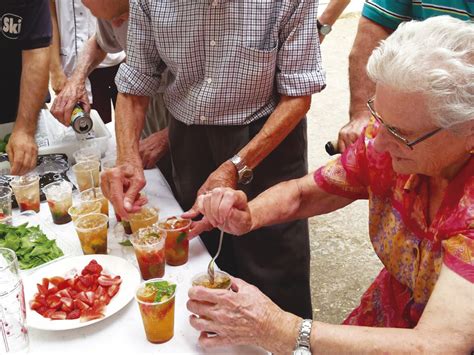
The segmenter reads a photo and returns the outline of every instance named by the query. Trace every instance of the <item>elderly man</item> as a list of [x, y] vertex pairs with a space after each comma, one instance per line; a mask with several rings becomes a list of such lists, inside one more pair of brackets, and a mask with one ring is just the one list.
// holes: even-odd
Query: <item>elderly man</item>
[[11, 175], [23, 175], [36, 167], [37, 157], [37, 148], [35, 137], [39, 112], [47, 95], [49, 62], [50, 58], [49, 49], [52, 33], [48, 0], [19, 1], [15, 0], [5, 0], [0, 3], [0, 47], [2, 60], [0, 67], [0, 123], [15, 122], [12, 134], [7, 147], [7, 151], [11, 165]]
[[[118, 168], [103, 173], [102, 188], [120, 215], [125, 216], [139, 207], [135, 201], [145, 182], [138, 149], [138, 141], [149, 96], [154, 95], [160, 84], [159, 74], [166, 66], [176, 78], [165, 89], [165, 103], [172, 116], [169, 127], [169, 139], [178, 201], [185, 210], [192, 207], [197, 196], [217, 186], [240, 187], [252, 196], [283, 180], [304, 176], [307, 172], [305, 115], [310, 106], [311, 95], [323, 89], [326, 83], [321, 67], [316, 22], [317, 2], [311, 0], [230, 2], [221, 0], [182, 2], [137, 0], [130, 3], [127, 63], [122, 65], [116, 78], [119, 91], [116, 132], [118, 152]], [[309, 248], [307, 219], [257, 230], [240, 239], [225, 237], [218, 264], [221, 268], [258, 285], [281, 307], [305, 317], [312, 317], [309, 281]], [[214, 231], [200, 236], [211, 254], [216, 253], [218, 237]], [[194, 224], [191, 234], [196, 235], [211, 227], [205, 219]], [[195, 216], [192, 210], [187, 216]]]
[[[453, 18], [444, 16], [403, 25], [374, 51], [367, 66], [368, 75], [376, 84], [375, 97], [368, 101], [367, 106], [373, 117], [364, 134], [340, 156], [311, 174], [275, 186], [248, 203], [244, 192], [220, 188], [199, 198], [199, 210], [217, 227], [232, 234], [240, 235], [257, 228], [330, 212], [343, 207], [357, 199], [369, 199], [369, 234], [373, 246], [384, 267], [362, 298], [359, 306], [349, 314], [343, 326], [302, 319], [280, 309], [256, 288], [238, 279], [233, 279], [232, 292], [195, 287], [189, 290], [188, 310], [200, 316], [191, 315], [191, 326], [202, 332], [199, 342], [206, 347], [253, 343], [279, 354], [333, 354], [416, 354], [471, 354], [474, 349], [474, 59], [474, 25]], [[216, 333], [209, 338], [208, 332]]]
[[339, 132], [337, 148], [341, 153], [358, 138], [363, 128], [367, 125], [370, 114], [366, 106], [366, 101], [374, 95], [375, 87], [367, 76], [365, 69], [368, 59], [373, 50], [381, 41], [385, 39], [403, 22], [414, 20], [424, 20], [433, 16], [448, 15], [462, 20], [471, 21], [474, 17], [474, 6], [472, 1], [456, 0], [405, 1], [379, 0], [370, 0], [365, 2], [357, 33], [349, 59], [349, 74], [350, 94], [349, 121]]

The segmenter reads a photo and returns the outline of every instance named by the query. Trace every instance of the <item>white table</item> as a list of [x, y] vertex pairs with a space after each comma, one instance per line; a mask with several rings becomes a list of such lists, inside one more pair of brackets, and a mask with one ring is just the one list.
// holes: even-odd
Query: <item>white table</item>
[[[165, 278], [175, 281], [177, 285], [175, 316], [175, 335], [168, 343], [157, 345], [149, 343], [146, 339], [139, 310], [135, 300], [131, 301], [127, 306], [112, 316], [99, 322], [86, 327], [67, 331], [45, 331], [34, 329], [29, 329], [30, 339], [30, 353], [34, 354], [67, 353], [135, 354], [152, 353], [178, 354], [268, 354], [263, 349], [251, 346], [241, 346], [216, 349], [211, 351], [206, 351], [199, 347], [197, 343], [199, 333], [190, 326], [188, 320], [190, 313], [186, 310], [187, 294], [193, 274], [206, 270], [210, 257], [199, 238], [194, 238], [190, 243], [190, 254], [188, 263], [182, 266], [176, 267], [166, 265]], [[144, 191], [151, 204], [160, 207], [160, 218], [181, 214], [182, 210], [173, 195], [163, 176], [158, 169], [144, 171], [147, 182]], [[47, 204], [42, 202], [40, 212], [41, 224], [59, 239], [63, 238], [67, 239], [71, 254], [82, 255], [80, 244], [72, 223], [60, 226], [53, 224]], [[110, 218], [109, 240], [110, 254], [122, 257], [137, 265], [132, 247], [124, 247], [118, 244], [120, 240], [113, 236], [116, 222], [112, 207], [109, 214]]]

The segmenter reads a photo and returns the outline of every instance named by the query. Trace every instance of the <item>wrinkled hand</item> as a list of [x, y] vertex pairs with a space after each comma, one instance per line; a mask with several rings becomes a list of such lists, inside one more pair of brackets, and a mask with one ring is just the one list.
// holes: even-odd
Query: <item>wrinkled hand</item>
[[9, 159], [11, 167], [11, 175], [23, 175], [34, 169], [37, 163], [37, 154], [38, 150], [34, 135], [29, 134], [29, 133], [14, 129], [11, 135], [6, 149]]
[[63, 71], [61, 70], [57, 70], [59, 71], [52, 71], [50, 76], [51, 80], [51, 86], [56, 95], [58, 95], [64, 88], [67, 82], [67, 78]]
[[164, 156], [169, 149], [168, 132], [167, 128], [159, 131], [140, 141], [139, 149], [139, 153], [143, 163], [143, 167], [146, 169], [150, 169], [155, 167], [157, 162]]
[[370, 113], [364, 111], [352, 117], [350, 122], [349, 122], [340, 129], [338, 137], [338, 149], [340, 153], [343, 153], [350, 145], [356, 141], [369, 121]]
[[[199, 196], [200, 196], [217, 187], [229, 187], [235, 189], [237, 186], [238, 179], [236, 170], [234, 166], [230, 161], [226, 161], [217, 168], [208, 178], [198, 191], [196, 201], [191, 209], [182, 215], [183, 218], [193, 219], [197, 217], [200, 213], [197, 205]], [[208, 231], [212, 229], [212, 225], [205, 216], [199, 221], [191, 223], [191, 229], [189, 235], [191, 239], [204, 231]]]
[[[192, 327], [201, 332], [199, 339], [199, 343], [202, 347], [207, 348], [246, 344], [254, 344], [278, 353], [281, 348], [277, 348], [278, 339], [271, 339], [273, 333], [271, 328], [281, 326], [290, 327], [298, 319], [293, 320], [257, 288], [237, 278], [233, 278], [232, 291], [206, 288], [200, 286], [191, 288], [188, 292], [189, 298], [187, 305], [188, 310], [194, 314], [190, 316], [190, 323]], [[208, 336], [208, 331], [218, 334], [215, 336]], [[290, 349], [292, 350], [294, 343], [292, 343]], [[208, 319], [199, 318], [203, 316]]]
[[248, 233], [252, 227], [252, 217], [248, 205], [246, 194], [242, 191], [236, 190], [229, 188], [216, 188], [209, 193], [200, 195], [197, 200], [196, 207], [198, 211], [202, 214], [213, 227], [218, 228], [223, 231], [234, 235], [240, 235]]
[[146, 184], [142, 166], [140, 161], [128, 161], [120, 163], [114, 168], [102, 172], [101, 177], [101, 186], [104, 196], [113, 204], [115, 212], [123, 219], [128, 219], [128, 213], [137, 212], [146, 202], [146, 197], [141, 197], [140, 192]]
[[50, 110], [53, 116], [65, 126], [69, 126], [71, 118], [72, 111], [77, 102], [81, 102], [85, 111], [89, 112], [91, 108], [90, 105], [84, 81], [81, 82], [71, 78], [66, 84], [63, 89], [55, 99], [52, 106]]

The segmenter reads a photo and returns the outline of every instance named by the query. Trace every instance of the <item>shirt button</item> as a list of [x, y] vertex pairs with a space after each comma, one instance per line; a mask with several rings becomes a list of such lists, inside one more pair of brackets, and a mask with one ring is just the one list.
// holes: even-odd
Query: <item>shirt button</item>
[[210, 78], [208, 78], [207, 81], [208, 84], [211, 84], [212, 83], [212, 79]]
[[211, 40], [210, 44], [211, 46], [215, 46], [216, 45], [216, 41], [212, 40]]
[[208, 119], [204, 116], [200, 116], [200, 120], [202, 121], [206, 121]]

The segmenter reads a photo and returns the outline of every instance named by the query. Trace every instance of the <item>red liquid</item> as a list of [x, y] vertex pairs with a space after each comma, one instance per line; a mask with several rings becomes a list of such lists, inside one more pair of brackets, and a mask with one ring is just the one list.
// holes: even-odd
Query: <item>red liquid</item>
[[141, 273], [143, 279], [148, 280], [154, 278], [160, 278], [164, 276], [165, 270], [165, 255], [164, 248], [158, 250], [150, 251], [152, 252], [139, 250], [136, 247], [135, 252]]

